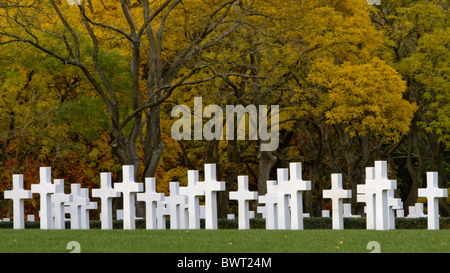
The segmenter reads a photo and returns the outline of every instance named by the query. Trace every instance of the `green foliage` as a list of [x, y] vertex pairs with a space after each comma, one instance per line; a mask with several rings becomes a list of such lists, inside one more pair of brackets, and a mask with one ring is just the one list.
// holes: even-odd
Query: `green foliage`
[[67, 133], [72, 136], [80, 135], [88, 140], [93, 140], [99, 137], [102, 130], [108, 130], [110, 127], [110, 121], [106, 113], [102, 100], [99, 98], [87, 96], [80, 97], [81, 98], [59, 104], [56, 109], [54, 118], [56, 123], [66, 124], [68, 127]]
[[424, 111], [430, 123], [420, 123], [428, 132], [435, 131], [440, 139], [446, 146], [450, 148], [450, 117], [448, 113], [450, 113], [450, 80], [448, 76], [450, 72], [450, 28], [442, 29], [438, 28], [434, 32], [425, 34], [418, 40], [418, 44], [416, 52], [410, 56], [402, 60], [397, 66], [401, 73], [422, 86], [424, 90], [421, 94], [423, 97]]

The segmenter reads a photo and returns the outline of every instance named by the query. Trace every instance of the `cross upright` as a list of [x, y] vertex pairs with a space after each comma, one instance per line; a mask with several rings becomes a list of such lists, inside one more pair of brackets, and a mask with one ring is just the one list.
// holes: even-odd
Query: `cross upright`
[[265, 204], [266, 214], [266, 229], [270, 230], [274, 230], [278, 229], [278, 222], [277, 205], [279, 200], [278, 195], [274, 192], [276, 192], [275, 189], [278, 183], [274, 180], [268, 180], [267, 183], [267, 192], [265, 195], [261, 196], [258, 197], [258, 202], [261, 203]]
[[189, 229], [200, 229], [199, 205], [199, 200], [200, 196], [204, 196], [206, 192], [198, 187], [199, 178], [199, 174], [198, 170], [188, 170], [188, 185], [185, 187], [180, 187], [179, 192], [180, 190], [180, 195], [184, 195], [188, 197], [188, 213]]
[[403, 208], [403, 204], [400, 198], [395, 198], [394, 195], [394, 190], [389, 190], [388, 193], [388, 199], [389, 215], [389, 219], [388, 217], [389, 223], [389, 229], [395, 229], [395, 215], [394, 210], [402, 209]]
[[168, 205], [169, 206], [170, 216], [170, 229], [180, 229], [180, 218], [181, 214], [180, 205], [186, 203], [187, 199], [187, 197], [179, 194], [179, 182], [170, 182], [169, 184], [170, 192], [170, 196], [166, 197], [165, 198], [163, 202], [163, 203]]
[[135, 197], [136, 193], [143, 191], [143, 183], [136, 183], [134, 176], [134, 165], [124, 165], [122, 169], [123, 171], [123, 183], [114, 183], [114, 187], [117, 191], [122, 192], [123, 200], [123, 211], [124, 215], [123, 226], [124, 229], [135, 229], [135, 216], [136, 212], [135, 205]]
[[14, 216], [13, 225], [14, 229], [25, 229], [24, 218], [24, 199], [32, 199], [32, 192], [28, 190], [23, 190], [23, 175], [13, 175], [13, 184], [12, 190], [8, 190], [4, 191], [4, 199], [13, 199], [13, 218]]
[[87, 199], [87, 205], [83, 205], [80, 207], [81, 213], [81, 229], [90, 229], [89, 212], [89, 210], [96, 209], [97, 209], [97, 202], [90, 202], [89, 193], [89, 189], [87, 188], [83, 188], [82, 187], [81, 192], [82, 197]]
[[[170, 212], [166, 205], [161, 201], [160, 203], [159, 201], [156, 211], [157, 225], [157, 229], [166, 229], [166, 217], [164, 216], [170, 215]], [[164, 198], [163, 199], [164, 201]]]
[[54, 181], [55, 189], [55, 193], [51, 196], [51, 200], [54, 206], [54, 229], [65, 229], [65, 204], [71, 202], [72, 200], [72, 196], [64, 193], [64, 180], [62, 179], [55, 179]]
[[136, 194], [137, 201], [141, 201], [145, 202], [146, 206], [146, 229], [157, 229], [157, 224], [158, 220], [157, 215], [157, 210], [161, 205], [161, 203], [164, 199], [164, 193], [156, 193], [156, 181], [154, 177], [147, 178], [145, 180], [145, 192], [139, 193]]
[[81, 190], [81, 184], [77, 183], [77, 184], [73, 183], [75, 184], [71, 184], [71, 202], [68, 203], [68, 209], [67, 211], [70, 215], [70, 223], [71, 229], [80, 229], [82, 228], [81, 223], [81, 206], [85, 206], [88, 205], [89, 199], [86, 198], [82, 195]]
[[[369, 213], [374, 213], [375, 217], [375, 229], [380, 230], [389, 230], [389, 218], [388, 195], [388, 191], [396, 189], [396, 181], [387, 179], [387, 161], [375, 161], [375, 168], [366, 168], [366, 182], [365, 187], [357, 187], [366, 193], [365, 194], [369, 196], [362, 198], [365, 200], [367, 207], [367, 223], [369, 226]], [[369, 206], [373, 206], [372, 208]]]
[[205, 192], [205, 229], [217, 229], [217, 191], [225, 191], [225, 182], [221, 182], [216, 180], [216, 164], [205, 164], [204, 167], [205, 181], [197, 183], [197, 187]]
[[[278, 182], [281, 189], [284, 194], [290, 195], [291, 201], [290, 215], [291, 229], [298, 230], [303, 230], [303, 215], [302, 192], [304, 191], [311, 190], [311, 181], [304, 181], [302, 178], [302, 167], [301, 163], [289, 163], [289, 174], [290, 178], [287, 181], [287, 170], [284, 170], [280, 177], [281, 178]], [[289, 211], [289, 207], [285, 206], [285, 210]]]
[[427, 197], [427, 211], [428, 209], [427, 218], [427, 224], [429, 230], [439, 230], [439, 213], [438, 198], [444, 198], [448, 196], [448, 189], [442, 189], [438, 187], [438, 172], [427, 172], [427, 188], [418, 189], [418, 197]]
[[323, 198], [327, 198], [332, 199], [332, 229], [339, 230], [344, 229], [343, 216], [343, 199], [351, 198], [351, 190], [344, 190], [342, 183], [342, 174], [335, 173], [331, 175], [331, 182], [332, 186], [330, 190], [323, 190]]
[[281, 187], [281, 181], [288, 181], [288, 168], [277, 168], [277, 179], [278, 183], [275, 185], [274, 190], [278, 199], [277, 206], [278, 212], [277, 214], [278, 218], [277, 220], [278, 228], [283, 230], [290, 229], [291, 225], [290, 218], [289, 199], [289, 195], [284, 188]]
[[111, 173], [107, 172], [102, 172], [100, 175], [100, 189], [92, 189], [92, 197], [97, 197], [101, 199], [101, 229], [113, 229], [112, 220], [112, 199], [120, 197], [120, 193], [112, 188], [112, 182]]
[[[375, 191], [366, 184], [357, 184], [357, 202], [362, 202], [366, 204], [366, 229], [373, 230], [377, 227], [375, 225], [376, 221], [375, 204]], [[373, 167], [366, 167], [366, 179], [373, 179], [375, 176]]]
[[31, 192], [40, 194], [40, 229], [52, 229], [53, 225], [52, 208], [51, 200], [51, 196], [55, 191], [55, 186], [51, 180], [51, 167], [40, 167], [40, 184], [31, 184]]
[[238, 229], [250, 229], [249, 220], [249, 200], [257, 200], [258, 196], [257, 192], [253, 192], [249, 191], [248, 176], [238, 176], [238, 191], [232, 192], [229, 193], [229, 200], [238, 200]]

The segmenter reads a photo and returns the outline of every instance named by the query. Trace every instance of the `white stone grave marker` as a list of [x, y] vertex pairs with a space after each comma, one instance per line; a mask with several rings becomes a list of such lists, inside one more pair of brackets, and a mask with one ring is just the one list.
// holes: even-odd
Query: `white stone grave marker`
[[188, 203], [186, 198], [186, 203], [182, 204], [180, 204], [180, 229], [189, 229], [189, 216]]
[[8, 190], [4, 191], [4, 199], [13, 199], [13, 219], [14, 217], [13, 226], [14, 229], [25, 229], [24, 216], [24, 199], [32, 199], [32, 192], [28, 190], [23, 190], [23, 175], [13, 175], [13, 181], [12, 190]]
[[402, 203], [400, 198], [395, 198], [394, 195], [394, 190], [389, 190], [388, 193], [388, 198], [389, 214], [388, 218], [389, 222], [389, 229], [395, 229], [395, 210], [398, 210], [403, 208], [403, 203]]
[[418, 197], [427, 197], [427, 225], [429, 230], [439, 230], [439, 211], [438, 198], [446, 198], [448, 195], [448, 189], [440, 189], [438, 186], [438, 172], [427, 172], [427, 188], [423, 189], [418, 189]]
[[170, 215], [170, 210], [168, 209], [166, 204], [162, 204], [164, 200], [159, 203], [160, 204], [157, 208], [156, 214], [157, 220], [157, 229], [166, 229], [166, 216]]
[[51, 180], [51, 167], [40, 167], [40, 184], [31, 184], [31, 192], [40, 194], [40, 229], [53, 229], [53, 223], [51, 197], [52, 194], [55, 193], [55, 186]]
[[189, 222], [189, 226], [188, 224], [189, 229], [200, 229], [200, 209], [199, 200], [200, 196], [205, 196], [205, 191], [197, 186], [199, 181], [199, 174], [197, 170], [188, 170], [188, 185], [185, 187], [180, 187], [180, 195], [184, 195], [188, 197], [188, 210], [189, 216], [188, 215]]
[[82, 228], [81, 223], [81, 206], [85, 206], [89, 204], [89, 199], [85, 198], [81, 193], [81, 184], [76, 183], [78, 184], [71, 184], [71, 202], [67, 203], [68, 207], [67, 213], [71, 214], [70, 215], [70, 223], [71, 229], [80, 229]]
[[268, 230], [274, 230], [278, 229], [278, 204], [280, 197], [276, 194], [277, 186], [277, 181], [273, 180], [267, 180], [267, 193], [263, 196], [258, 196], [258, 202], [264, 204], [265, 204], [265, 208], [266, 228]]
[[250, 227], [249, 221], [250, 217], [249, 208], [249, 200], [257, 200], [258, 196], [257, 192], [250, 192], [248, 182], [248, 176], [238, 176], [238, 191], [229, 192], [229, 200], [238, 200], [238, 229], [249, 229]]
[[344, 204], [343, 205], [343, 217], [346, 218], [357, 218], [362, 217], [359, 215], [353, 215], [352, 212], [352, 204], [350, 203], [346, 203]]
[[330, 190], [323, 190], [323, 198], [327, 198], [332, 199], [332, 228], [336, 230], [344, 229], [343, 214], [343, 199], [351, 198], [351, 190], [344, 190], [342, 184], [342, 174], [331, 174], [331, 182], [332, 186]]
[[112, 188], [112, 180], [111, 173], [107, 172], [102, 172], [100, 175], [100, 189], [92, 189], [92, 197], [96, 197], [101, 199], [101, 213], [100, 217], [101, 223], [101, 229], [112, 229], [113, 227], [112, 220], [113, 222], [112, 215], [112, 199], [120, 197], [120, 192], [119, 192]]
[[83, 205], [80, 207], [81, 215], [81, 229], [90, 229], [89, 212], [89, 210], [97, 209], [97, 202], [90, 202], [89, 193], [89, 189], [87, 188], [83, 188], [82, 187], [81, 192], [82, 197], [86, 198], [88, 201], [87, 205]]
[[145, 202], [146, 206], [146, 229], [150, 230], [151, 229], [157, 229], [158, 221], [162, 221], [162, 219], [157, 217], [157, 209], [162, 206], [161, 203], [164, 199], [164, 193], [156, 193], [156, 182], [155, 178], [151, 177], [149, 178], [145, 178], [145, 192], [137, 193], [137, 201], [141, 201]]
[[124, 218], [123, 210], [122, 209], [118, 209], [117, 211], [116, 209], [116, 220], [123, 220]]
[[[358, 202], [365, 202], [367, 207], [367, 229], [373, 229], [373, 227], [378, 230], [389, 230], [389, 220], [388, 191], [396, 189], [396, 181], [387, 179], [387, 161], [375, 161], [375, 168], [370, 167], [366, 168], [366, 185], [357, 185], [358, 197]], [[361, 194], [365, 194], [364, 198]]]
[[249, 213], [249, 219], [251, 219], [255, 218], [255, 211], [250, 210]]
[[64, 180], [62, 179], [55, 179], [54, 181], [55, 189], [55, 193], [51, 195], [51, 200], [53, 204], [54, 212], [54, 229], [65, 229], [65, 205], [66, 203], [70, 203], [72, 200], [72, 196], [69, 194], [65, 194], [64, 191]]
[[199, 208], [199, 218], [201, 219], [205, 219], [206, 215], [206, 210], [205, 205], [200, 205]]
[[225, 182], [221, 182], [216, 180], [216, 164], [204, 164], [204, 170], [205, 178], [204, 182], [198, 182], [196, 187], [200, 190], [205, 192], [205, 229], [217, 229], [217, 191], [225, 191]]
[[[258, 206], [257, 209], [257, 213], [261, 214], [264, 219], [266, 218], [266, 211], [267, 211], [265, 206]], [[259, 197], [258, 195], [258, 201], [259, 199], [260, 195]]]
[[407, 217], [408, 218], [419, 218], [426, 217], [428, 216], [423, 213], [424, 204], [422, 203], [415, 203], [415, 205], [413, 206], [409, 206], [409, 213]]
[[170, 190], [170, 194], [169, 196], [164, 198], [163, 204], [169, 205], [168, 206], [170, 214], [170, 229], [180, 229], [180, 221], [181, 213], [180, 206], [181, 204], [185, 204], [187, 200], [186, 201], [187, 197], [179, 194], [179, 182], [170, 182], [169, 184]]
[[143, 183], [136, 183], [134, 177], [134, 165], [122, 165], [123, 177], [123, 183], [114, 183], [114, 189], [122, 193], [123, 199], [123, 210], [124, 216], [123, 225], [123, 229], [135, 229], [135, 221], [136, 215], [135, 217], [136, 212], [135, 205], [135, 197], [136, 193], [143, 191]]
[[322, 210], [322, 217], [327, 218], [331, 217], [330, 216], [330, 210]]
[[[357, 202], [363, 202], [367, 205], [364, 208], [364, 212], [366, 215], [366, 229], [370, 230], [374, 230], [376, 228], [375, 224], [376, 222], [375, 218], [376, 214], [375, 211], [375, 194], [374, 190], [370, 188], [365, 184], [361, 185], [357, 185]], [[370, 167], [366, 167], [366, 180], [367, 178], [368, 177], [373, 177], [374, 168]]]
[[[301, 163], [289, 163], [289, 180], [288, 177], [288, 169], [278, 169], [277, 172], [278, 187], [279, 197], [281, 199], [278, 204], [279, 214], [278, 212], [279, 220], [278, 224], [280, 229], [286, 229], [303, 230], [303, 215], [302, 192], [304, 191], [311, 190], [311, 181], [303, 181], [302, 176], [302, 170]], [[290, 209], [290, 216], [289, 213], [289, 195], [291, 204]]]

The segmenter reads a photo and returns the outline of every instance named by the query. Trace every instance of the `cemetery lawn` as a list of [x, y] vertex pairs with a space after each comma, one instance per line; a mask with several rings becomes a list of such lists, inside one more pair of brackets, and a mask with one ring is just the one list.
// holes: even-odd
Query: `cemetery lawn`
[[145, 230], [40, 230], [30, 229], [22, 230], [0, 229], [0, 252], [5, 253], [21, 252], [28, 253], [67, 253], [71, 251], [65, 248], [70, 241], [79, 241], [81, 253], [116, 253], [131, 252], [146, 253], [150, 252], [165, 253], [292, 253], [300, 252], [315, 253], [368, 253], [367, 246], [368, 242], [373, 241], [379, 242], [382, 253], [446, 252], [450, 254], [450, 230], [439, 230], [435, 231], [423, 230], [395, 230], [385, 231], [363, 230], [307, 230], [297, 231], [267, 230], [254, 229], [250, 230]]

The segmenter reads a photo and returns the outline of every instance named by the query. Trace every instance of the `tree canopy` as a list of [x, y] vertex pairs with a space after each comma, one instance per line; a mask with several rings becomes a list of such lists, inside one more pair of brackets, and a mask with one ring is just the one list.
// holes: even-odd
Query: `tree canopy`
[[[287, 167], [289, 162], [304, 162], [304, 176], [312, 182], [312, 189], [304, 198], [306, 211], [315, 216], [332, 204], [322, 199], [322, 190], [330, 187], [330, 173], [344, 173], [345, 188], [351, 188], [354, 213], [362, 213], [356, 202], [356, 185], [363, 182], [365, 167], [372, 165], [374, 160], [388, 160], [390, 178], [399, 181], [398, 193], [406, 207], [417, 202], [417, 188], [424, 187], [425, 171], [439, 171], [439, 187], [449, 187], [450, 111], [448, 1], [415, 1], [381, 0], [380, 6], [371, 6], [364, 0], [319, 1], [315, 0], [293, 1], [231, 0], [227, 1], [173, 0], [82, 0], [80, 5], [70, 5], [65, 0], [0, 0], [0, 196], [11, 187], [12, 173], [25, 174], [25, 187], [37, 182], [39, 166], [52, 166], [54, 178], [65, 178], [67, 191], [70, 183], [81, 183], [83, 187], [99, 188], [99, 172], [112, 172], [115, 180], [121, 179], [121, 165], [134, 165], [138, 180], [151, 176], [156, 177], [158, 191], [168, 194], [170, 181], [177, 181], [186, 186], [188, 169], [203, 170], [203, 163], [218, 163], [218, 177], [227, 183], [227, 191], [219, 196], [219, 213], [221, 217], [236, 210], [236, 204], [228, 200], [228, 191], [237, 189], [237, 175], [250, 175], [250, 189], [265, 194], [267, 180], [276, 179], [276, 168]], [[194, 115], [194, 97], [202, 97], [202, 109], [214, 104], [225, 111], [227, 105], [268, 106], [267, 119], [271, 120], [272, 105], [279, 106], [278, 148], [272, 152], [260, 148], [267, 141], [259, 135], [253, 141], [248, 133], [244, 140], [234, 138], [190, 140], [173, 139], [170, 128], [178, 119], [170, 114], [175, 105], [187, 105]], [[33, 213], [38, 209], [38, 198], [26, 203], [26, 211]], [[449, 203], [441, 199], [441, 215], [450, 215]], [[3, 201], [3, 215], [11, 215], [11, 203]], [[202, 124], [210, 122], [212, 117], [202, 116]], [[224, 115], [223, 132], [227, 123]]]

